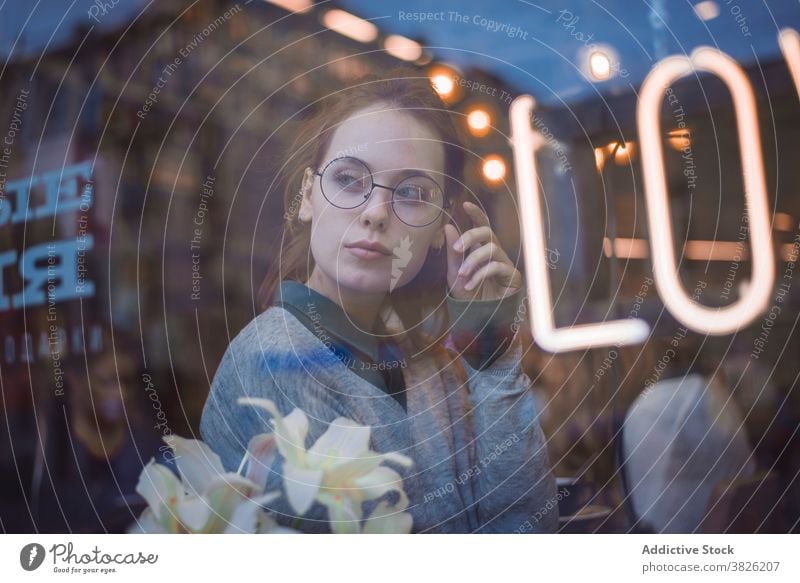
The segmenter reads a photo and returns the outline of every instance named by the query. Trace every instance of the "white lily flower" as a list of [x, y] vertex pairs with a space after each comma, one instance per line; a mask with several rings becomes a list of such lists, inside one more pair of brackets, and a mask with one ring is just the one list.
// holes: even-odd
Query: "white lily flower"
[[263, 476], [263, 468], [268, 466], [267, 460], [273, 455], [274, 439], [268, 435], [256, 436], [251, 441], [245, 458], [248, 462], [248, 471], [246, 476], [224, 470], [219, 457], [203, 441], [187, 439], [172, 435], [167, 442], [173, 449], [181, 479], [167, 468], [158, 464], [152, 459], [142, 471], [136, 490], [148, 504], [138, 523], [132, 526], [129, 532], [169, 533], [271, 532], [278, 525], [264, 513], [262, 506], [280, 496], [278, 492], [264, 493], [263, 483], [255, 482]]
[[305, 443], [309, 427], [308, 419], [301, 409], [295, 409], [285, 417], [280, 414], [273, 401], [265, 398], [238, 398], [238, 404], [258, 406], [271, 414], [277, 448], [285, 459], [283, 472], [286, 495], [292, 507], [299, 515], [305, 515], [316, 500], [328, 508], [332, 531], [339, 533], [361, 532], [362, 502], [379, 498], [392, 490], [399, 494], [399, 502], [391, 507], [383, 500], [366, 522], [371, 532], [411, 532], [411, 515], [402, 511], [407, 508], [408, 500], [402, 486], [402, 477], [395, 470], [379, 464], [388, 460], [408, 468], [414, 463], [407, 456], [394, 452], [382, 454], [369, 449], [370, 427], [358, 425], [354, 421], [342, 417], [335, 419], [310, 449], [306, 450]]

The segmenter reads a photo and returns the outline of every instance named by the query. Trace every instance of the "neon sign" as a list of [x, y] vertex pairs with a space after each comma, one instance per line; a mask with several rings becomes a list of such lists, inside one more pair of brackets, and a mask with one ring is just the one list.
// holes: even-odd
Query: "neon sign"
[[[686, 327], [703, 334], [724, 335], [745, 327], [766, 310], [775, 278], [775, 269], [759, 130], [753, 90], [743, 70], [729, 55], [710, 47], [700, 47], [689, 56], [671, 56], [660, 61], [647, 76], [640, 90], [637, 114], [652, 259], [656, 286], [666, 308]], [[710, 309], [687, 295], [679, 279], [675, 260], [659, 123], [659, 109], [670, 83], [695, 71], [709, 72], [720, 78], [731, 92], [735, 109], [743, 172], [745, 199], [750, 228], [752, 271], [751, 280], [739, 300], [730, 306]], [[553, 316], [553, 304], [547, 267], [545, 237], [535, 153], [543, 141], [531, 126], [535, 101], [529, 94], [515, 98], [510, 107], [511, 140], [521, 215], [523, 243], [533, 338], [542, 348], [554, 353], [595, 347], [641, 343], [648, 337], [651, 328], [644, 320], [636, 318], [556, 328]], [[785, 29], [779, 35], [779, 44], [791, 71], [796, 88], [800, 91], [800, 36], [795, 30]]]

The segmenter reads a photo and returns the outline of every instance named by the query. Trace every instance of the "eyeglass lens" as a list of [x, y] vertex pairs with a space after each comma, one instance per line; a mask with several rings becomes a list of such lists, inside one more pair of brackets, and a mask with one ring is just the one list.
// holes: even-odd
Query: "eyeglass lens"
[[[344, 157], [330, 162], [323, 170], [321, 178], [322, 193], [330, 203], [340, 208], [351, 209], [363, 204], [372, 192], [374, 185], [371, 173], [365, 164], [358, 159]], [[414, 226], [425, 226], [437, 218], [443, 206], [444, 200], [443, 192], [436, 182], [428, 177], [419, 175], [406, 178], [393, 189], [392, 207], [401, 221]]]

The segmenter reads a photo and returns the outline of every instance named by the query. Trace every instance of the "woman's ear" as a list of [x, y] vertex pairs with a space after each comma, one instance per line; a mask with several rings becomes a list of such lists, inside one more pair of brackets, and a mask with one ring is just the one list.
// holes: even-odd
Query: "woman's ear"
[[312, 215], [312, 208], [311, 197], [313, 178], [314, 175], [312, 167], [307, 167], [305, 170], [300, 190], [298, 194], [301, 198], [298, 215], [299, 221], [306, 223], [311, 221]]

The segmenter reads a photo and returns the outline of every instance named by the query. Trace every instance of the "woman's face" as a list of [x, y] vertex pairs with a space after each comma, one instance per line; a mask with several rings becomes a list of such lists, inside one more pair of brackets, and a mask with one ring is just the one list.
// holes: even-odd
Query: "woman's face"
[[[344, 209], [331, 205], [322, 194], [321, 177], [307, 169], [300, 211], [301, 216], [311, 217], [311, 250], [315, 263], [314, 278], [316, 282], [322, 281], [335, 295], [348, 291], [374, 293], [385, 293], [404, 285], [414, 278], [422, 267], [430, 247], [438, 248], [445, 242], [443, 226], [448, 220], [444, 210], [432, 224], [422, 227], [410, 226], [398, 218], [391, 206], [392, 191], [375, 186], [366, 202], [356, 208]], [[348, 155], [363, 161], [372, 172], [374, 183], [394, 188], [411, 171], [427, 175], [444, 188], [444, 149], [435, 133], [411, 115], [374, 106], [355, 113], [336, 129], [318, 171], [322, 170], [331, 160]], [[383, 245], [389, 253], [376, 255], [348, 247], [358, 241], [367, 241]]]

